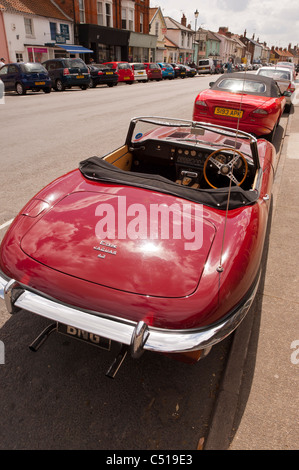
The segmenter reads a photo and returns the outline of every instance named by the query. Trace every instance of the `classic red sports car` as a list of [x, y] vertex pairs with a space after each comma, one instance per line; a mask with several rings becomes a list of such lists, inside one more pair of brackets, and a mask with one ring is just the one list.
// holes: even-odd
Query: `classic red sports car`
[[248, 73], [223, 74], [216, 82], [210, 82], [210, 88], [199, 93], [194, 102], [193, 115], [193, 120], [203, 122], [208, 122], [238, 129], [251, 133], [257, 136], [267, 136], [268, 140], [272, 141], [278, 124], [285, 107], [286, 102], [285, 93], [282, 94], [276, 82], [271, 78]]
[[210, 348], [235, 330], [249, 309], [257, 289], [269, 210], [275, 151], [272, 144], [262, 139], [258, 141], [251, 135], [223, 127], [177, 119], [148, 117], [132, 119], [124, 146], [103, 157], [93, 157], [81, 162], [78, 168], [52, 182], [31, 199], [15, 219], [4, 237], [0, 250], [0, 297], [4, 298], [9, 312], [13, 314], [26, 310], [54, 321], [30, 347], [35, 351], [52, 330], [88, 340], [106, 349], [113, 342], [121, 343], [121, 348], [107, 375], [113, 378], [128, 350], [136, 358], [145, 350], [162, 353], [185, 360], [196, 361], [207, 354]]

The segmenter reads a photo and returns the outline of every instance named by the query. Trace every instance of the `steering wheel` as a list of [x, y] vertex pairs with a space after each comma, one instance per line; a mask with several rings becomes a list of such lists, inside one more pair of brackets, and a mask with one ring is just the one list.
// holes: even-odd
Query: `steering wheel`
[[[205, 161], [203, 171], [204, 177], [207, 183], [214, 189], [219, 189], [215, 186], [209, 181], [207, 174], [207, 169], [209, 162], [213, 164], [209, 167], [214, 170], [213, 165], [218, 170], [218, 175], [223, 175], [229, 178], [235, 185], [240, 186], [244, 181], [247, 175], [248, 171], [248, 165], [246, 160], [243, 154], [239, 151], [235, 149], [227, 148], [223, 148], [215, 151], [210, 154]], [[241, 181], [236, 180], [238, 179], [233, 175], [234, 167], [237, 165], [239, 170], [242, 165], [243, 164], [245, 169], [244, 174]], [[219, 159], [215, 158], [219, 153], [224, 151], [228, 151], [234, 154], [231, 160], [227, 161], [228, 156], [224, 156], [225, 162], [220, 161]]]

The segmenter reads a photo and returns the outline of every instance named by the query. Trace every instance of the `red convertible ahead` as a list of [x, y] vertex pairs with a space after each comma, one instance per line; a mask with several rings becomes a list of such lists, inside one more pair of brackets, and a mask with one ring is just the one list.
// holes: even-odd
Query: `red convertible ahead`
[[268, 140], [272, 141], [281, 116], [285, 108], [287, 91], [282, 94], [277, 84], [272, 78], [245, 73], [223, 74], [216, 82], [210, 83], [210, 88], [199, 93], [194, 102], [193, 115], [193, 120], [203, 122], [207, 122], [237, 129], [259, 136], [267, 136]]
[[9, 313], [21, 315], [22, 309], [43, 316], [54, 322], [30, 347], [35, 351], [52, 330], [87, 340], [108, 349], [111, 342], [120, 343], [120, 352], [106, 375], [113, 377], [128, 351], [136, 358], [145, 350], [161, 353], [193, 362], [206, 355], [210, 348], [234, 331], [248, 311], [257, 289], [269, 210], [273, 172], [274, 146], [265, 140], [258, 140], [246, 133], [212, 125], [175, 119], [147, 117], [133, 119], [130, 124], [125, 144], [104, 157], [92, 157], [80, 163], [79, 168], [57, 179], [34, 196], [18, 215], [5, 235], [0, 250], [0, 297], [4, 298]]

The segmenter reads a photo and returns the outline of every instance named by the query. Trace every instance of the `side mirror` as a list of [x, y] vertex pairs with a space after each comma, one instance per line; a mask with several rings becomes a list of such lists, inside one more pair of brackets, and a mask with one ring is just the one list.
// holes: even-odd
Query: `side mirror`
[[289, 97], [293, 94], [289, 91], [284, 91], [282, 95], [288, 97]]
[[209, 85], [211, 88], [213, 86], [215, 82], [210, 82]]

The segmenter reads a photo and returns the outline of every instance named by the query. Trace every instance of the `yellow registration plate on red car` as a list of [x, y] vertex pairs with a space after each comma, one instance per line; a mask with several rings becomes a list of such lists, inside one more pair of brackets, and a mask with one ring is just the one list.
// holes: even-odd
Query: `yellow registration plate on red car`
[[45, 82], [35, 82], [36, 87], [38, 85], [45, 85]]
[[216, 107], [214, 113], [214, 114], [222, 116], [226, 116], [236, 118], [242, 118], [243, 114], [243, 111], [233, 109], [218, 107]]

